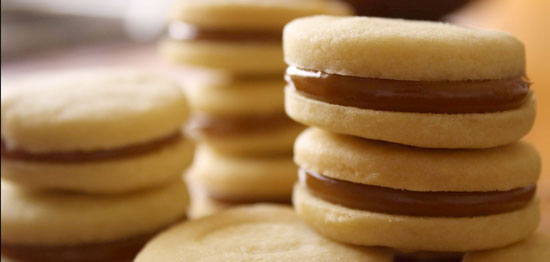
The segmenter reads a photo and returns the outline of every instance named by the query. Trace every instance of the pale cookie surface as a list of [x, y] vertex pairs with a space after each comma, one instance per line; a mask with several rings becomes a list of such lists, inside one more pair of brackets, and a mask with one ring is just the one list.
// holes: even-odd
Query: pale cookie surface
[[454, 217], [421, 217], [387, 214], [351, 209], [325, 201], [310, 194], [304, 186], [296, 185], [293, 196], [293, 203], [297, 213], [300, 218], [322, 235], [339, 242], [368, 246], [381, 246], [409, 250], [461, 252], [502, 247], [526, 238], [533, 233], [539, 222], [539, 200], [534, 200], [524, 208], [512, 212], [487, 216], [452, 218]]
[[191, 140], [181, 139], [173, 144], [165, 146], [159, 150], [152, 152], [129, 157], [109, 159], [110, 160], [73, 163], [57, 162], [42, 162], [18, 160], [3, 158], [1, 162], [1, 170], [2, 178], [6, 179], [25, 187], [40, 189], [56, 189], [92, 193], [116, 193], [129, 192], [161, 185], [178, 180], [185, 168], [191, 163], [195, 151]]
[[332, 104], [304, 97], [294, 89], [287, 86], [285, 90], [285, 110], [288, 116], [300, 123], [321, 128], [336, 133], [348, 134], [365, 138], [428, 148], [489, 148], [508, 144], [519, 140], [529, 132], [534, 123], [537, 105], [532, 91], [527, 101], [518, 109], [492, 113], [456, 114], [439, 114], [396, 112], [363, 109]]
[[265, 262], [276, 261], [335, 261], [340, 262], [357, 261], [388, 262], [392, 261], [391, 255], [382, 250], [374, 248], [357, 248], [334, 242], [324, 238], [315, 233], [298, 219], [291, 208], [272, 205], [257, 205], [247, 207], [237, 208], [225, 211], [209, 217], [180, 224], [166, 231], [149, 242], [136, 258], [134, 262], [167, 262], [200, 261], [205, 262], [224, 261], [228, 262], [261, 261]]
[[161, 55], [174, 64], [184, 64], [199, 67], [223, 70], [238, 74], [255, 74], [268, 72], [275, 73], [282, 73], [286, 66], [283, 60], [283, 52], [279, 43], [238, 43], [211, 41], [185, 41], [169, 39], [162, 42], [160, 46], [160, 51]]
[[284, 28], [284, 49], [286, 62], [290, 65], [305, 69], [321, 71], [332, 74], [400, 80], [471, 80], [498, 79], [522, 76], [525, 71], [525, 57], [523, 44], [511, 35], [501, 32], [460, 27], [448, 24], [432, 22], [410, 21], [395, 19], [360, 17], [350, 17], [344, 18], [325, 16], [318, 16], [294, 20]]
[[297, 181], [297, 168], [290, 155], [258, 156], [239, 156], [227, 155], [212, 151], [205, 147], [198, 147], [194, 162], [189, 172], [193, 179], [204, 186], [208, 193], [219, 197], [256, 200], [262, 200], [267, 198], [286, 199], [290, 199], [293, 184]]
[[130, 70], [108, 69], [61, 72], [38, 76], [28, 76], [28, 80], [7, 84], [2, 89], [1, 108], [1, 134], [7, 146], [33, 152], [90, 151], [101, 149], [110, 149], [145, 142], [167, 136], [177, 131], [188, 116], [188, 109], [185, 97], [178, 84], [158, 75]]
[[1, 181], [1, 238], [3, 243], [16, 244], [43, 245], [70, 245], [105, 242], [123, 239], [142, 234], [148, 234], [161, 229], [185, 217], [188, 204], [188, 194], [184, 182], [180, 180], [166, 186], [144, 191], [129, 194], [113, 195], [94, 195], [46, 191], [26, 191], [5, 181]]
[[254, 0], [179, 0], [172, 10], [172, 19], [189, 23], [200, 27], [211, 28], [240, 29], [252, 29], [281, 30], [285, 24], [296, 18], [321, 14], [344, 15], [351, 15], [353, 12], [350, 6], [343, 3], [329, 1], [307, 0], [296, 1], [290, 0], [264, 0], [260, 1]]
[[269, 130], [263, 130], [259, 132], [251, 132], [222, 135], [213, 135], [203, 134], [190, 130], [188, 132], [192, 138], [203, 143], [208, 147], [215, 151], [228, 154], [246, 155], [263, 154], [279, 154], [286, 153], [290, 154], [295, 140], [298, 135], [304, 128], [303, 126], [292, 122], [291, 124], [274, 127]]
[[331, 133], [317, 128], [309, 128], [298, 137], [295, 144], [294, 157], [296, 163], [302, 168], [329, 177], [361, 184], [365, 184], [414, 191], [457, 191], [461, 192], [482, 191], [505, 191], [528, 186], [536, 183], [541, 171], [541, 159], [536, 150], [529, 144], [525, 142], [518, 142], [497, 148], [476, 150], [425, 149]]
[[235, 116], [250, 115], [252, 112], [257, 115], [284, 114], [284, 89], [285, 83], [281, 76], [270, 79], [238, 80], [220, 79], [216, 81], [201, 82], [197, 81], [186, 88], [186, 92], [189, 98], [190, 104], [192, 109], [209, 114], [227, 116]]
[[550, 237], [542, 233], [536, 233], [525, 240], [518, 243], [505, 247], [499, 249], [467, 253], [462, 262], [519, 262], [517, 261], [526, 262], [546, 262], [550, 261]]

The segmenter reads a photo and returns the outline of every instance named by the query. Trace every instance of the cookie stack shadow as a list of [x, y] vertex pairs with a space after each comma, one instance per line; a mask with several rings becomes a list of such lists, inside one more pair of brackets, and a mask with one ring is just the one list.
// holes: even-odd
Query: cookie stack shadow
[[33, 76], [29, 79], [2, 87], [2, 116], [1, 249], [2, 257], [14, 261], [73, 261], [131, 261], [147, 241], [160, 231], [185, 219], [189, 200], [187, 188], [181, 177], [184, 170], [192, 161], [193, 145], [181, 132], [182, 125], [190, 113], [184, 94], [176, 83], [157, 75], [129, 70], [101, 70], [79, 71]]
[[187, 129], [188, 133], [198, 144], [194, 162], [187, 175], [191, 189], [192, 199], [191, 216], [200, 217], [231, 206], [260, 202], [291, 203], [292, 185], [296, 182], [296, 167], [292, 160], [292, 145], [297, 136], [304, 128], [287, 117], [284, 112], [283, 88], [285, 84], [282, 77], [285, 67], [281, 46], [283, 25], [295, 18], [318, 14], [346, 15], [351, 12], [347, 5], [325, 1], [177, 1], [173, 9], [167, 38], [160, 43], [160, 52], [163, 57], [174, 64], [198, 69], [197, 77], [185, 86], [193, 112]]
[[507, 247], [513, 243], [541, 253], [549, 243], [547, 236], [532, 236], [539, 222], [539, 204], [535, 195], [536, 183], [540, 173], [540, 157], [530, 144], [519, 140], [532, 128], [535, 116], [535, 99], [525, 75], [524, 47], [522, 43], [506, 33], [457, 27], [448, 24], [373, 18], [345, 18], [319, 16], [295, 20], [284, 28], [284, 45], [285, 59], [289, 66], [286, 72], [285, 111], [295, 121], [312, 127], [304, 131], [295, 141], [294, 158], [299, 167], [299, 181], [294, 187], [293, 202], [297, 215], [319, 233], [333, 240], [354, 245], [386, 247], [393, 252], [395, 261], [483, 261], [484, 252], [511, 253], [520, 248]]

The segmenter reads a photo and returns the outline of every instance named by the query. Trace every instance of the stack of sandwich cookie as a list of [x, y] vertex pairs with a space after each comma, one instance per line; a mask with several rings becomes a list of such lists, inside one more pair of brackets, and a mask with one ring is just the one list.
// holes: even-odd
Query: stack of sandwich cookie
[[[168, 60], [175, 64], [198, 68], [201, 73], [186, 88], [193, 112], [186, 132], [204, 148], [204, 153], [197, 154], [194, 166], [190, 172], [192, 187], [198, 187], [191, 192], [204, 192], [195, 198], [209, 205], [192, 204], [193, 214], [210, 213], [201, 207], [209, 206], [208, 210], [214, 211], [214, 207], [223, 207], [229, 204], [243, 204], [253, 202], [290, 202], [292, 188], [289, 180], [297, 178], [295, 172], [274, 173], [265, 168], [281, 162], [286, 169], [291, 161], [292, 145], [297, 135], [303, 130], [303, 126], [290, 119], [284, 112], [284, 81], [282, 77], [285, 67], [282, 50], [282, 31], [285, 24], [298, 17], [320, 14], [347, 15], [352, 11], [346, 4], [329, 1], [308, 0], [304, 1], [276, 0], [209, 0], [205, 1], [191, 0], [177, 1], [172, 11], [171, 22], [168, 29], [168, 38], [160, 44], [160, 52]], [[237, 162], [241, 169], [257, 172], [242, 174], [237, 178], [241, 183], [224, 183], [223, 195], [215, 184], [221, 185], [223, 181], [232, 181], [227, 175], [236, 173], [223, 168], [216, 168], [217, 162], [210, 162], [214, 158], [226, 163]], [[274, 181], [273, 187], [262, 194], [246, 195], [257, 190], [247, 186], [269, 176], [275, 176], [265, 181]], [[242, 186], [229, 188], [238, 184]]]
[[172, 81], [157, 75], [127, 70], [91, 70], [34, 76], [29, 80], [11, 84], [2, 89], [2, 246], [2, 255], [22, 261], [56, 261], [129, 261], [152, 234], [185, 218], [188, 199], [186, 187], [180, 176], [192, 160], [193, 144], [182, 135], [181, 127], [188, 116], [188, 106], [180, 87]]
[[429, 260], [461, 261], [464, 254], [473, 251], [501, 248], [528, 238], [539, 224], [539, 205], [535, 196], [536, 182], [540, 173], [540, 158], [535, 149], [527, 143], [517, 141], [531, 129], [535, 113], [535, 101], [524, 72], [524, 48], [519, 41], [505, 33], [464, 28], [438, 23], [372, 18], [343, 18], [319, 16], [295, 20], [287, 25], [284, 32], [285, 59], [289, 65], [286, 76], [285, 107], [287, 114], [296, 121], [313, 126], [300, 135], [295, 144], [295, 161], [300, 167], [299, 183], [295, 186], [293, 200], [298, 216], [320, 233], [336, 241], [365, 246], [383, 246], [393, 250], [396, 261]]

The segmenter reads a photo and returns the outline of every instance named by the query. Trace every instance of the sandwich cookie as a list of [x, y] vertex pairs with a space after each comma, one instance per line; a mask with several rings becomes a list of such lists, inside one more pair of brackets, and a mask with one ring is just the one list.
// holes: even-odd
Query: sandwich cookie
[[288, 115], [299, 122], [334, 132], [414, 146], [432, 148], [489, 148], [517, 141], [529, 131], [533, 124], [535, 116], [535, 100], [525, 73], [525, 57], [523, 43], [506, 33], [466, 28], [440, 23], [362, 17], [346, 18], [317, 16], [298, 19], [286, 25], [284, 32], [285, 59], [289, 66], [286, 75], [288, 85], [285, 91], [285, 107]]
[[346, 243], [368, 246], [383, 246], [401, 250], [448, 252], [462, 252], [503, 247], [528, 237], [539, 224], [539, 212], [538, 201], [535, 197], [535, 184], [540, 172], [540, 158], [534, 148], [527, 143], [519, 142], [493, 149], [477, 150], [424, 149], [336, 134], [311, 127], [299, 136], [295, 145], [295, 161], [300, 167], [300, 182], [295, 186], [293, 200], [298, 216], [320, 233], [332, 239]]
[[188, 215], [190, 219], [195, 219], [211, 215], [232, 207], [238, 206], [238, 204], [233, 204], [216, 200], [209, 197], [207, 192], [204, 187], [187, 179], [187, 183], [189, 187], [191, 199], [190, 206], [188, 210]]
[[285, 24], [296, 18], [320, 14], [345, 15], [351, 14], [351, 8], [343, 3], [331, 1], [322, 1], [308, 0], [304, 1], [276, 0], [259, 1], [255, 0], [188, 0], [177, 2], [173, 9], [172, 20], [168, 29], [168, 38], [160, 46], [161, 54], [171, 61], [195, 66], [221, 69], [240, 74], [273, 73], [279, 74], [285, 68], [281, 46], [282, 36], [282, 30]]
[[233, 154], [282, 153], [291, 153], [293, 143], [297, 135], [303, 130], [303, 126], [295, 122], [286, 116], [284, 112], [284, 80], [280, 79], [253, 77], [246, 78], [240, 77], [235, 78], [224, 74], [211, 74], [207, 80], [196, 81], [188, 86], [186, 90], [194, 112], [187, 129], [189, 135], [196, 140], [218, 151]]
[[200, 145], [197, 149], [194, 162], [188, 172], [189, 179], [201, 186], [206, 190], [208, 197], [219, 202], [236, 205], [237, 204], [246, 204], [260, 202], [291, 203], [292, 186], [297, 180], [297, 168], [290, 155], [258, 156], [242, 156], [221, 154], [206, 147]]
[[32, 77], [27, 81], [15, 83], [2, 88], [1, 112], [1, 161], [2, 177], [28, 187], [69, 190], [94, 193], [109, 193], [126, 192], [156, 186], [179, 179], [182, 172], [191, 162], [193, 151], [192, 143], [182, 135], [181, 126], [188, 116], [189, 112], [184, 94], [176, 83], [156, 75], [141, 72], [118, 70], [91, 70]]
[[83, 261], [90, 262], [95, 261], [110, 262], [131, 261], [147, 241], [161, 230], [185, 219], [188, 202], [187, 188], [182, 180], [150, 190], [127, 194], [107, 195], [95, 195], [45, 191], [27, 191], [7, 181], [1, 181], [1, 250], [2, 256], [15, 261], [41, 261], [46, 262]]
[[392, 261], [391, 256], [384, 250], [376, 248], [359, 248], [331, 241], [318, 235], [298, 219], [291, 208], [273, 205], [255, 205], [228, 210], [205, 218], [180, 224], [164, 232], [149, 242], [136, 258], [134, 262], [139, 262], [222, 261], [232, 262], [241, 261], [364, 261], [388, 262]]

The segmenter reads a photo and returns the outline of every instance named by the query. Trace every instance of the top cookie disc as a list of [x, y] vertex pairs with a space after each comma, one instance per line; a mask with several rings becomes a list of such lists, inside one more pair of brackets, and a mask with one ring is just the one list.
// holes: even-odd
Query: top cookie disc
[[126, 70], [93, 70], [89, 71], [68, 72], [29, 77], [26, 81], [3, 85], [1, 97], [1, 134], [4, 145], [10, 149], [18, 149], [34, 153], [50, 152], [89, 151], [122, 147], [147, 142], [175, 134], [188, 116], [188, 109], [185, 97], [178, 84], [156, 75]]
[[291, 0], [182, 0], [177, 3], [173, 9], [172, 16], [172, 20], [182, 21], [199, 27], [225, 29], [267, 29], [281, 30], [285, 24], [298, 17], [310, 16], [320, 14], [345, 15], [349, 15], [353, 13], [351, 7], [343, 3], [332, 1], [306, 0], [295, 1]]
[[461, 27], [443, 23], [364, 17], [351, 17], [343, 18], [327, 16], [318, 16], [298, 19], [288, 24], [284, 29], [283, 42], [286, 62], [290, 65], [303, 69], [342, 75], [375, 78], [401, 80], [426, 81], [449, 80], [449, 81], [503, 79], [523, 76], [525, 72], [525, 57], [523, 44], [511, 35], [501, 32]]

